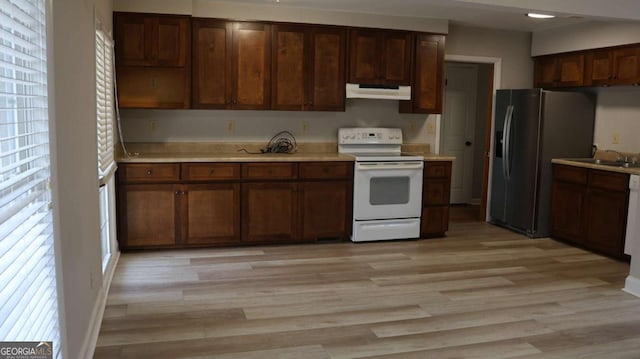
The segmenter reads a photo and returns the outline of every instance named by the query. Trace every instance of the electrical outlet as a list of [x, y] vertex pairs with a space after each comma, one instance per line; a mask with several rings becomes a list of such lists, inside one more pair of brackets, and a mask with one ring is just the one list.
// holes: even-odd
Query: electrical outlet
[[620, 134], [616, 132], [617, 133], [613, 133], [612, 138], [612, 144], [619, 144], [620, 140]]
[[90, 290], [91, 289], [93, 289], [95, 284], [94, 275], [91, 271], [89, 277]]
[[235, 132], [235, 121], [231, 120], [228, 120], [226, 124], [226, 127], [227, 133], [232, 134]]
[[148, 125], [150, 133], [151, 132], [155, 132], [157, 129], [157, 120], [150, 120]]
[[307, 133], [309, 129], [309, 123], [307, 121], [303, 121], [302, 124], [302, 132], [303, 134], [307, 134]]
[[428, 121], [427, 124], [427, 134], [431, 134], [431, 135], [435, 134], [436, 130], [436, 124], [432, 121]]
[[409, 133], [413, 133], [412, 134], [416, 132], [417, 128], [415, 121], [411, 120], [409, 123], [409, 127], [408, 129]]

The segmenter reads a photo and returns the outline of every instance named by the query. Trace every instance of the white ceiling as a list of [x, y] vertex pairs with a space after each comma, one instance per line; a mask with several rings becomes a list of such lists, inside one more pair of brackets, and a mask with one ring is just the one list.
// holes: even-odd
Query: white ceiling
[[[233, 3], [255, 4], [361, 13], [408, 17], [448, 19], [453, 23], [484, 27], [525, 31], [535, 31], [590, 21], [640, 21], [640, 1], [636, 0], [450, 0], [279, 0], [234, 0]], [[546, 20], [530, 19], [524, 15], [530, 11], [544, 12], [558, 15], [555, 19]]]

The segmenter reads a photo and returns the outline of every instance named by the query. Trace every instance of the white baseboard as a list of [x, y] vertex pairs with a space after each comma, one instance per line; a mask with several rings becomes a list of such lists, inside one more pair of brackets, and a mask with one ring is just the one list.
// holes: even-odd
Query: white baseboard
[[625, 286], [622, 290], [637, 297], [640, 297], [640, 279], [634, 277], [630, 275], [626, 278], [625, 285]]
[[474, 205], [480, 205], [481, 203], [481, 199], [479, 198], [472, 198], [469, 204]]
[[99, 291], [97, 299], [92, 312], [90, 324], [88, 328], [90, 330], [85, 337], [80, 352], [79, 358], [93, 358], [97, 342], [106, 305], [109, 290], [115, 271], [116, 266], [120, 256], [120, 251], [116, 251], [112, 253], [103, 276], [103, 286]]

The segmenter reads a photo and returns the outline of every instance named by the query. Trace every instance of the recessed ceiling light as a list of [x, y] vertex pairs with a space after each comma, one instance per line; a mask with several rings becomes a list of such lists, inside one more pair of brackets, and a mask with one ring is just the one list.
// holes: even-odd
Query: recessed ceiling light
[[532, 18], [541, 19], [546, 19], [553, 18], [556, 16], [552, 15], [535, 13], [528, 13], [527, 16]]

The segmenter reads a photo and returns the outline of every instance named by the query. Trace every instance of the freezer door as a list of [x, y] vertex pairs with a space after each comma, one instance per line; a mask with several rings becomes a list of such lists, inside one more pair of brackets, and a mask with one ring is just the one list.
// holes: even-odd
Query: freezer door
[[513, 108], [508, 153], [506, 205], [505, 207], [506, 221], [508, 225], [525, 233], [531, 233], [535, 231], [536, 222], [535, 217], [536, 197], [538, 180], [541, 120], [541, 103], [542, 91], [537, 89], [529, 90], [513, 90], [511, 100]]
[[492, 222], [505, 222], [506, 218], [505, 210], [506, 208], [506, 182], [504, 161], [505, 155], [503, 148], [504, 144], [504, 135], [507, 113], [511, 103], [511, 90], [496, 90], [495, 126], [492, 173], [491, 178], [491, 194], [489, 210], [489, 215]]

